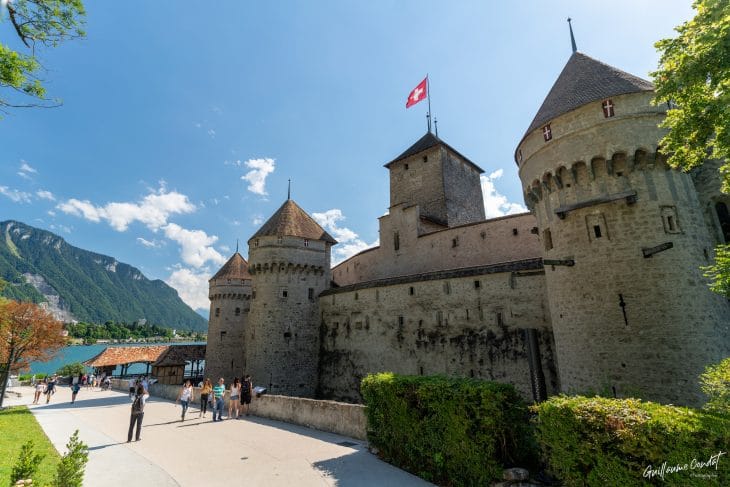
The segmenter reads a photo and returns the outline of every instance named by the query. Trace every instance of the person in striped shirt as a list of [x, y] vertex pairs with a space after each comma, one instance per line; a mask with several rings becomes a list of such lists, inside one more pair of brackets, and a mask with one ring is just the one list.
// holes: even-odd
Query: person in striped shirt
[[[217, 384], [212, 389], [214, 405], [213, 412], [213, 421], [222, 421], [222, 414], [224, 401], [225, 387], [224, 382], [224, 378], [220, 378]], [[217, 419], [215, 418], [217, 413]]]

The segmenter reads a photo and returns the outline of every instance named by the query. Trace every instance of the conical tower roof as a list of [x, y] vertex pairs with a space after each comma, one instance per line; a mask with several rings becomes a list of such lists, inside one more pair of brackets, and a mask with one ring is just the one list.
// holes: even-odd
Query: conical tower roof
[[525, 136], [537, 128], [541, 127], [555, 118], [586, 104], [619, 95], [644, 91], [649, 91], [654, 89], [653, 83], [594, 59], [582, 53], [576, 51], [571, 56], [544, 101], [526, 132]]
[[311, 240], [322, 240], [334, 245], [338, 242], [331, 236], [313, 219], [291, 199], [287, 199], [284, 203], [272, 216], [249, 240], [259, 237], [266, 236], [291, 236], [303, 238]]
[[251, 279], [251, 276], [248, 271], [248, 264], [241, 254], [236, 251], [233, 255], [220, 269], [210, 280], [223, 279]]
[[470, 164], [481, 173], [485, 172], [480, 167], [461, 154], [448, 144], [431, 132], [428, 132], [397, 157], [383, 166], [389, 168], [393, 163], [417, 154], [438, 145], [442, 145], [446, 147], [465, 161]]

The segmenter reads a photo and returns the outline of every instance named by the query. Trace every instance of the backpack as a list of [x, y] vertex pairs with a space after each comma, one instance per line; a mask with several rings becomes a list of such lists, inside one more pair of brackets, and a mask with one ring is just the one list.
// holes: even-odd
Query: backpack
[[132, 405], [132, 413], [135, 414], [139, 414], [143, 413], [144, 406], [143, 395], [136, 395], [134, 401]]

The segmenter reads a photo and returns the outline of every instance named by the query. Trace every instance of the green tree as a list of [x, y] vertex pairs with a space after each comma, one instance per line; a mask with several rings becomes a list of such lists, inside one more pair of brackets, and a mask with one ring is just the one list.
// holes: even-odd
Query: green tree
[[56, 374], [63, 377], [72, 376], [77, 376], [83, 374], [85, 371], [85, 366], [79, 362], [74, 363], [66, 364], [57, 370]]
[[54, 47], [66, 40], [85, 36], [82, 26], [86, 14], [81, 0], [13, 0], [8, 2], [0, 2], [4, 7], [0, 7], [0, 21], [6, 21], [10, 23], [26, 51], [15, 50], [5, 43], [0, 42], [0, 88], [4, 88], [0, 97], [0, 112], [9, 107], [58, 106], [58, 101], [49, 103], [41, 76], [44, 70], [36, 55], [43, 47]]
[[18, 458], [12, 469], [12, 472], [10, 477], [11, 485], [13, 485], [19, 480], [31, 479], [36, 472], [41, 462], [45, 456], [44, 454], [34, 454], [34, 444], [33, 440], [30, 440], [22, 445]]
[[[679, 35], [675, 38], [661, 40], [655, 44], [661, 56], [658, 70], [652, 73], [656, 92], [655, 103], [670, 103], [670, 108], [662, 125], [670, 130], [661, 141], [662, 150], [669, 155], [668, 162], [673, 167], [688, 170], [702, 165], [708, 158], [720, 161], [720, 174], [723, 192], [730, 193], [730, 2], [726, 0], [696, 0], [693, 4], [696, 14], [694, 18], [676, 28]], [[713, 291], [730, 297], [730, 245], [721, 245], [716, 248], [715, 264], [704, 269], [712, 281], [710, 286]]]
[[58, 487], [82, 487], [85, 467], [88, 460], [88, 446], [78, 439], [79, 430], [76, 430], [71, 437], [66, 447], [68, 451], [63, 456], [58, 465], [54, 485]]
[[655, 46], [661, 54], [659, 69], [652, 73], [656, 92], [655, 103], [672, 103], [663, 125], [670, 130], [661, 142], [663, 151], [669, 154], [668, 164], [687, 170], [701, 165], [708, 157], [722, 161], [723, 191], [730, 192], [730, 103], [730, 21], [730, 3], [726, 0], [695, 0], [693, 7], [697, 13], [693, 19], [676, 28], [679, 37], [658, 41]]
[[709, 398], [707, 402], [703, 407], [707, 410], [718, 413], [730, 414], [730, 357], [725, 359], [718, 364], [708, 366], [705, 371], [700, 377], [700, 385], [702, 390]]

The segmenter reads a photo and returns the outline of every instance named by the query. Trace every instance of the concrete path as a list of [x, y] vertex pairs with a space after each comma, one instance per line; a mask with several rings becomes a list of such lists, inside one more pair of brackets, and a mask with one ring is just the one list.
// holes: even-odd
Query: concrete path
[[187, 421], [180, 422], [180, 407], [169, 401], [151, 397], [146, 407], [141, 442], [126, 443], [131, 404], [127, 395], [117, 392], [82, 389], [75, 404], [70, 404], [70, 388], [61, 386], [49, 404], [30, 405], [34, 392], [29, 388], [13, 388], [23, 393], [20, 399], [6, 398], [6, 405], [27, 404], [56, 448], [63, 454], [68, 439], [75, 429], [79, 429], [81, 439], [91, 447], [84, 485], [96, 487], [144, 487], [237, 485], [256, 486], [337, 486], [351, 487], [381, 486], [418, 487], [432, 485], [380, 460], [369, 452], [362, 441], [258, 417], [212, 423], [210, 413], [206, 418], [198, 419], [198, 409], [189, 410]]

